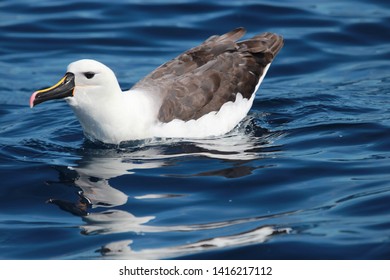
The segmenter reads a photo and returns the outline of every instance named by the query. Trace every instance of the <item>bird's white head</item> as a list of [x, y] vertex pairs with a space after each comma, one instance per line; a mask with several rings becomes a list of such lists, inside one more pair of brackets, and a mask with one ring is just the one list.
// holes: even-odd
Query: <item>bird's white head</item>
[[[128, 120], [137, 119], [135, 116], [142, 115], [143, 111], [140, 100], [137, 102], [129, 102], [129, 98], [136, 95], [123, 94], [121, 90], [116, 77], [112, 70], [103, 64], [94, 60], [84, 59], [72, 63], [68, 66], [66, 74], [58, 83], [51, 87], [34, 92], [30, 99], [30, 106], [33, 107], [41, 103], [54, 99], [65, 99], [73, 110], [83, 129], [85, 135], [92, 140], [98, 140], [105, 143], [119, 143], [125, 140], [132, 139], [136, 137], [141, 138], [139, 134], [144, 133], [145, 127], [140, 124], [140, 121], [134, 122], [129, 125]], [[123, 129], [123, 127], [130, 127], [133, 129]], [[138, 134], [134, 135], [133, 128]], [[148, 120], [151, 118], [144, 118]]]
[[89, 59], [83, 59], [69, 64], [66, 74], [58, 83], [51, 87], [34, 92], [30, 99], [30, 107], [31, 107], [49, 100], [56, 99], [65, 99], [72, 106], [77, 106], [90, 104], [95, 105], [103, 102], [104, 104], [105, 99], [111, 99], [113, 95], [117, 94], [121, 92], [118, 82], [115, 75], [112, 70], [103, 64], [97, 61]]

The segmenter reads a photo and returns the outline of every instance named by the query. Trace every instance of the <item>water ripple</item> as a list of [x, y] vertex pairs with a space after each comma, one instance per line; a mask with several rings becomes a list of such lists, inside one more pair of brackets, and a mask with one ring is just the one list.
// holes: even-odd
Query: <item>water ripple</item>
[[[390, 46], [387, 34], [390, 24], [390, 12], [385, 1], [299, 1], [275, 3], [271, 1], [135, 1], [102, 2], [94, 1], [5, 1], [0, 3], [0, 153], [2, 187], [0, 191], [1, 259], [191, 258], [210, 259], [239, 258], [254, 259], [389, 259], [389, 193], [390, 147], [389, 70]], [[214, 34], [219, 34], [239, 26], [247, 27], [248, 37], [266, 30], [284, 35], [285, 44], [262, 84], [248, 117], [233, 131], [225, 136], [202, 139], [154, 139], [124, 143], [118, 146], [91, 143], [84, 138], [78, 122], [64, 102], [53, 102], [46, 107], [30, 109], [27, 101], [33, 91], [56, 82], [66, 70], [66, 64], [81, 58], [94, 58], [107, 64], [115, 71], [122, 88], [127, 89], [157, 66]]]

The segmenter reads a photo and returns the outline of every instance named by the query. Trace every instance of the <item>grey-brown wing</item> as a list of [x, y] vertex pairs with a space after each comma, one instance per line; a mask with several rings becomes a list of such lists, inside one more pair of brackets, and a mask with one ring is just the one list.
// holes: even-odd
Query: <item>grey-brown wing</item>
[[163, 100], [157, 118], [162, 122], [168, 122], [174, 119], [184, 120], [197, 119], [210, 112], [219, 110], [224, 103], [235, 100], [237, 93], [241, 93], [244, 98], [250, 98], [254, 92], [265, 67], [272, 61], [283, 45], [283, 38], [273, 33], [263, 33], [245, 41], [235, 42], [245, 34], [244, 28], [239, 28], [220, 36], [212, 36], [200, 45], [189, 50], [159, 67], [134, 86], [134, 88], [145, 88], [160, 94], [159, 98]]

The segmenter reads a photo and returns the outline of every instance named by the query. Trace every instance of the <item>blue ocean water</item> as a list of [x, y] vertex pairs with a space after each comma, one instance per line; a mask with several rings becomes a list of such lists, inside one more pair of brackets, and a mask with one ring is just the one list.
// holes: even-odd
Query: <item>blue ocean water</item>
[[[56, 1], [0, 1], [0, 259], [252, 259], [390, 259], [390, 36], [390, 8], [387, 1], [376, 0], [342, 1], [240, 1], [93, 1]], [[223, 137], [195, 140], [153, 139], [128, 143], [113, 147], [91, 143], [84, 138], [79, 124], [65, 102], [51, 102], [30, 110], [28, 100], [33, 91], [53, 84], [61, 78], [70, 62], [83, 58], [92, 58], [103, 62], [114, 70], [123, 89], [127, 89], [156, 67], [214, 34], [221, 34], [239, 26], [247, 28], [249, 37], [268, 30], [285, 36], [285, 46], [276, 58], [259, 90], [252, 109], [248, 116], [235, 130]]]

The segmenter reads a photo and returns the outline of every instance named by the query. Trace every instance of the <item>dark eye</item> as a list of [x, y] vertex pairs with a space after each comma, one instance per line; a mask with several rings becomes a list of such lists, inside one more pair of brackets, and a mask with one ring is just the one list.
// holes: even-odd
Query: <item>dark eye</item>
[[91, 72], [88, 72], [84, 73], [84, 76], [88, 79], [92, 79], [94, 77], [95, 73]]

